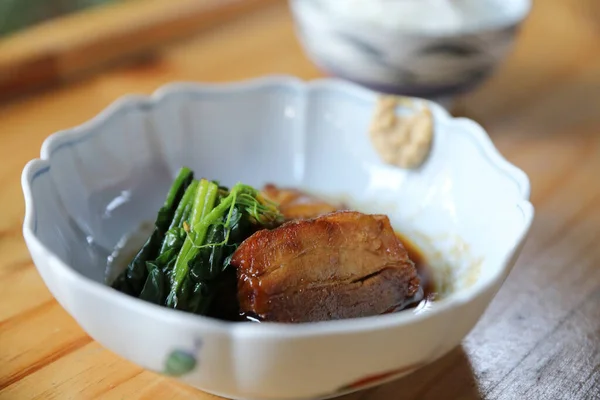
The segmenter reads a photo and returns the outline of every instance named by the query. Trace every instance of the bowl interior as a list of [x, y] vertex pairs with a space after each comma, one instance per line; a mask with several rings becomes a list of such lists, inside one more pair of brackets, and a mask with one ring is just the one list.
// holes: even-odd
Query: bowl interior
[[501, 158], [481, 128], [472, 121], [452, 118], [440, 107], [430, 102], [435, 120], [435, 138], [431, 155], [422, 169], [407, 171], [384, 165], [371, 145], [367, 130], [374, 108], [375, 96], [372, 92], [334, 80], [315, 81], [309, 84], [282, 78], [225, 86], [191, 85], [180, 84], [161, 90], [151, 98], [134, 97], [121, 100], [87, 124], [55, 135], [44, 144], [41, 157], [46, 161], [34, 167], [27, 176], [32, 202], [30, 223], [27, 227], [45, 247], [74, 269], [92, 280], [103, 282], [107, 275], [107, 260], [122, 237], [138, 229], [143, 222], [152, 221], [177, 170], [184, 165], [191, 167], [197, 174], [230, 185], [240, 181], [259, 187], [267, 183], [296, 187], [329, 197], [341, 198], [360, 211], [387, 214], [397, 230], [412, 239], [426, 254], [445, 293], [451, 295], [487, 282], [503, 273], [506, 260], [522, 240], [531, 222], [532, 212], [526, 201], [529, 191], [527, 176]]

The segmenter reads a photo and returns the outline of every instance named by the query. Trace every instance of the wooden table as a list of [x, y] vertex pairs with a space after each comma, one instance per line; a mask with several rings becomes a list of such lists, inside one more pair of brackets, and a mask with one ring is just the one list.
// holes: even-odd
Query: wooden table
[[[456, 111], [480, 121], [488, 130], [499, 150], [530, 175], [536, 218], [529, 240], [514, 270], [476, 328], [457, 349], [443, 359], [403, 379], [381, 387], [349, 396], [345, 399], [519, 399], [600, 399], [600, 5], [594, 0], [538, 0], [526, 24], [513, 55], [495, 77], [479, 90], [459, 100]], [[227, 81], [271, 73], [289, 73], [305, 78], [319, 77], [319, 71], [305, 58], [296, 41], [286, 4], [273, 2], [240, 18], [206, 30], [191, 39], [167, 46], [155, 58], [134, 66], [114, 68], [85, 79], [0, 105], [0, 205], [0, 377], [0, 399], [207, 399], [211, 396], [139, 368], [106, 350], [89, 338], [53, 299], [35, 270], [21, 236], [23, 205], [19, 176], [26, 161], [39, 155], [40, 144], [51, 132], [83, 122], [100, 111], [117, 97], [130, 92], [149, 92], [171, 80]]]

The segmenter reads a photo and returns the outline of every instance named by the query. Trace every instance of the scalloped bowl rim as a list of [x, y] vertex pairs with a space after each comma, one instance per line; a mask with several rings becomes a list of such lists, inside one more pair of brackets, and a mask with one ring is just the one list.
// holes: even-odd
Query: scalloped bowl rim
[[243, 324], [194, 315], [145, 302], [117, 291], [106, 285], [91, 279], [73, 269], [42, 244], [35, 234], [34, 202], [30, 185], [36, 177], [49, 169], [49, 158], [56, 147], [69, 141], [73, 144], [85, 136], [97, 133], [96, 127], [125, 107], [157, 107], [167, 98], [189, 92], [234, 93], [266, 86], [286, 86], [302, 91], [312, 87], [321, 87], [363, 98], [374, 99], [376, 93], [353, 83], [335, 78], [325, 78], [306, 81], [286, 75], [272, 75], [264, 77], [225, 83], [208, 83], [176, 82], [164, 85], [149, 95], [124, 95], [113, 102], [93, 118], [77, 126], [54, 133], [43, 141], [40, 158], [30, 160], [23, 169], [21, 180], [25, 202], [25, 215], [23, 225], [23, 234], [30, 252], [39, 252], [43, 253], [56, 274], [87, 291], [130, 312], [142, 313], [165, 322], [200, 330], [218, 331], [233, 334], [291, 337], [321, 335], [378, 330], [386, 327], [399, 326], [430, 318], [449, 309], [472, 301], [502, 280], [504, 274], [509, 267], [509, 261], [528, 235], [534, 214], [534, 208], [529, 201], [530, 185], [527, 175], [521, 170], [507, 161], [498, 151], [485, 131], [480, 125], [470, 119], [453, 117], [441, 106], [431, 101], [413, 97], [418, 100], [427, 102], [443, 119], [469, 125], [470, 129], [463, 129], [463, 134], [471, 135], [488, 162], [492, 164], [519, 187], [521, 198], [516, 205], [523, 213], [523, 228], [512, 249], [507, 253], [492, 277], [482, 284], [463, 289], [435, 302], [436, 306], [427, 312], [418, 314], [403, 312], [369, 317], [298, 324], [271, 323], [265, 324]]

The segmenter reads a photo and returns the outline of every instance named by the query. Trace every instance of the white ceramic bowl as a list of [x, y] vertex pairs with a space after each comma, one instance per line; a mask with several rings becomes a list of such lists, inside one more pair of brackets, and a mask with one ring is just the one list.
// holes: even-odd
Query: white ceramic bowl
[[[410, 172], [382, 164], [370, 143], [367, 129], [377, 95], [357, 86], [337, 80], [319, 80], [308, 83], [289, 77], [269, 77], [246, 82], [220, 85], [176, 84], [160, 89], [150, 97], [128, 96], [119, 100], [88, 123], [50, 136], [43, 144], [41, 159], [32, 160], [24, 169], [22, 179], [26, 208], [23, 233], [34, 261], [49, 290], [90, 336], [121, 356], [151, 370], [177, 375], [181, 380], [206, 391], [232, 398], [257, 399], [303, 399], [334, 396], [399, 377], [435, 360], [454, 348], [476, 323], [510, 271], [528, 233], [534, 211], [528, 200], [529, 184], [525, 174], [502, 159], [481, 127], [471, 120], [453, 118], [437, 104], [429, 103], [435, 117], [435, 138], [431, 156], [422, 168]], [[395, 228], [413, 239], [427, 255], [444, 284], [444, 297], [424, 308], [368, 318], [291, 325], [224, 322], [161, 307], [121, 294], [104, 284], [106, 259], [120, 237], [153, 219], [178, 168], [182, 165], [229, 185], [239, 181], [259, 186], [267, 182], [304, 188], [324, 195], [345, 196], [361, 211], [388, 213]]]
[[407, 95], [431, 98], [445, 98], [472, 89], [489, 77], [511, 49], [521, 22], [528, 15], [532, 0], [399, 0], [289, 0], [299, 39], [309, 57], [324, 71], [332, 75], [350, 80], [376, 90]]

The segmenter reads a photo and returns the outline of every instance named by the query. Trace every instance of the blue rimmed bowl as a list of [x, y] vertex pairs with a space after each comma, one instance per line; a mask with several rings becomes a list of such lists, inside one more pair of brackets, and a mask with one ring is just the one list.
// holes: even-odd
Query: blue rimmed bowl
[[[40, 158], [28, 163], [21, 176], [26, 206], [23, 234], [37, 269], [56, 299], [90, 336], [115, 353], [146, 368], [172, 376], [208, 392], [239, 399], [300, 399], [332, 397], [397, 378], [433, 361], [455, 348], [476, 323], [512, 268], [528, 233], [534, 212], [529, 200], [529, 183], [525, 174], [502, 158], [482, 128], [472, 120], [452, 118], [441, 106], [425, 101], [433, 112], [435, 133], [432, 151], [424, 166], [416, 170], [402, 170], [382, 163], [370, 142], [367, 131], [377, 94], [351, 84], [327, 78], [306, 83], [291, 77], [268, 77], [229, 85], [175, 84], [160, 88], [153, 96], [125, 96], [83, 125], [54, 134], [44, 142]], [[253, 324], [221, 321], [160, 307], [117, 292], [107, 285], [107, 261], [120, 240], [153, 218], [178, 168], [184, 165], [228, 185], [241, 181], [257, 186], [268, 182], [305, 189], [328, 196], [341, 196], [359, 211], [387, 213], [396, 229], [410, 238], [424, 251], [440, 284], [441, 297], [424, 308], [365, 318], [290, 325], [274, 323]]]

